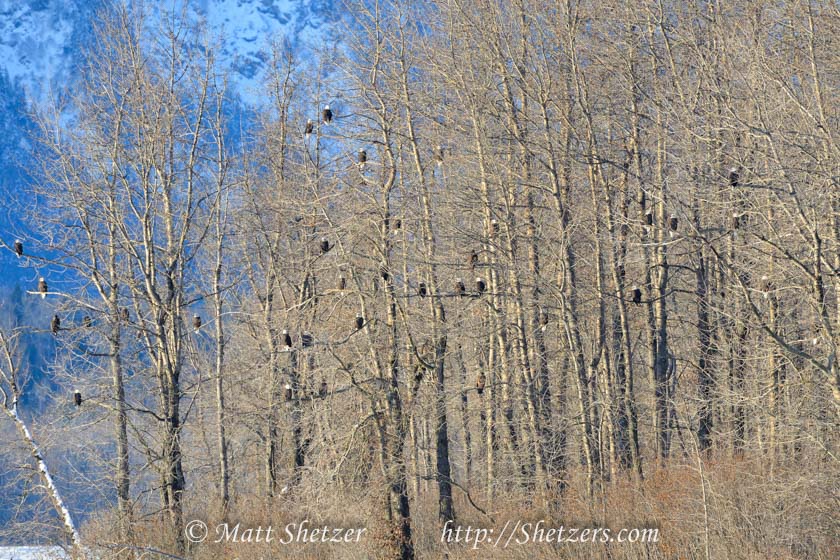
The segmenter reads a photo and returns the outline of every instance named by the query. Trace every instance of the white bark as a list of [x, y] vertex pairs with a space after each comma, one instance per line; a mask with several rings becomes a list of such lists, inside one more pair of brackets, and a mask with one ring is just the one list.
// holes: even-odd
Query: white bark
[[18, 412], [16, 399], [11, 408], [5, 407], [5, 411], [15, 424], [21, 436], [27, 445], [32, 456], [36, 462], [42, 483], [63, 523], [66, 531], [74, 547], [80, 547], [81, 540], [71, 515], [62, 498], [59, 491], [54, 482], [38, 445], [27, 426]]

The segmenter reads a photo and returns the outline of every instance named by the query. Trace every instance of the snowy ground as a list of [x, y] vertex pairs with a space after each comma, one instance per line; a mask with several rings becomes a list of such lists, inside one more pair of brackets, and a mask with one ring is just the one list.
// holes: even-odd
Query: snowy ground
[[60, 547], [44, 546], [36, 546], [4, 547], [0, 546], [0, 560], [62, 560], [70, 558]]

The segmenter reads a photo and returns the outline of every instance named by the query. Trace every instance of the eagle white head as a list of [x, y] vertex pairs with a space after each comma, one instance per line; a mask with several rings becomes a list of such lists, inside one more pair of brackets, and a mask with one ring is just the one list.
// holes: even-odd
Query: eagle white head
[[330, 108], [330, 107], [328, 104], [324, 106], [325, 111], [326, 110], [329, 110]]

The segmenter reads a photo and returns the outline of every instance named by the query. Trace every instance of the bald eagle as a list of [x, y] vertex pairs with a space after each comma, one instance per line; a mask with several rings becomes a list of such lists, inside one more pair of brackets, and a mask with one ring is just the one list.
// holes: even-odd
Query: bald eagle
[[465, 285], [462, 279], [458, 278], [456, 281], [456, 293], [460, 296], [462, 297], [466, 295], [466, 290]]
[[637, 305], [641, 303], [642, 292], [641, 291], [637, 286], [634, 286], [632, 290], [632, 302]]
[[772, 290], [772, 286], [769, 277], [764, 274], [761, 278], [760, 288], [763, 293], [763, 297], [767, 300], [769, 292]]
[[739, 186], [739, 173], [737, 167], [733, 167], [729, 170], [728, 177], [730, 186], [735, 187]]
[[284, 344], [287, 348], [291, 348], [292, 346], [292, 340], [290, 335], [286, 329], [285, 328], [282, 332]]
[[732, 216], [732, 229], [735, 230], [739, 229], [739, 228], [741, 224], [741, 215], [737, 213], [733, 213]]
[[360, 149], [358, 152], [358, 162], [361, 168], [362, 168], [367, 161], [367, 153], [365, 149]]
[[439, 144], [436, 148], [434, 156], [437, 165], [441, 165], [443, 163], [444, 157], [444, 148], [440, 145]]
[[499, 234], [500, 230], [500, 226], [497, 220], [493, 219], [491, 221], [491, 237], [492, 237]]
[[308, 119], [306, 123], [305, 130], [305, 134], [308, 135], [312, 134], [314, 128], [314, 124], [312, 120]]
[[648, 210], [645, 215], [645, 222], [648, 227], [652, 226], [653, 224], [653, 215], [652, 211]]
[[195, 333], [198, 333], [202, 325], [202, 320], [200, 316], [198, 315], [194, 315], [193, 320], [193, 325]]
[[486, 291], [486, 285], [485, 281], [481, 278], [476, 278], [476, 290], [480, 296], [482, 294]]
[[14, 251], [18, 258], [20, 258], [23, 254], [23, 245], [21, 241], [19, 240], [15, 240], [14, 245]]
[[670, 228], [669, 234], [672, 238], [675, 235], [678, 228], [678, 219], [676, 216], [672, 215], [669, 220], [669, 230]]
[[339, 277], [338, 285], [338, 289], [342, 291], [346, 288], [346, 279], [343, 275]]
[[42, 299], [44, 299], [45, 298], [48, 291], [48, 285], [44, 278], [40, 276], [38, 286], [38, 290], [41, 294]]
[[320, 249], [322, 253], [327, 253], [331, 248], [329, 241], [326, 237], [322, 237], [320, 241]]
[[355, 322], [355, 326], [357, 330], [361, 330], [363, 328], [365, 321], [363, 315], [360, 313], [356, 315]]
[[325, 105], [322, 114], [322, 116], [324, 124], [329, 124], [333, 118], [333, 114], [331, 110], [329, 105]]
[[469, 260], [469, 264], [472, 269], [474, 269], [478, 263], [478, 255], [475, 250], [473, 250], [470, 255]]
[[418, 289], [418, 294], [422, 297], [426, 297], [427, 293], [428, 293], [426, 283], [421, 281], [419, 284]]
[[286, 385], [285, 383], [285, 392], [284, 390], [285, 396], [285, 400], [287, 401], [291, 401], [292, 399], [292, 389], [291, 385], [287, 383]]
[[74, 403], [76, 407], [80, 407], [82, 403], [82, 396], [80, 391], [76, 390], [75, 390], [73, 395]]
[[482, 395], [484, 391], [486, 384], [486, 377], [483, 371], [478, 374], [475, 385], [478, 395]]
[[51, 322], [51, 331], [53, 335], [57, 335], [60, 329], [60, 323], [61, 323], [60, 319], [58, 315], [54, 315]]

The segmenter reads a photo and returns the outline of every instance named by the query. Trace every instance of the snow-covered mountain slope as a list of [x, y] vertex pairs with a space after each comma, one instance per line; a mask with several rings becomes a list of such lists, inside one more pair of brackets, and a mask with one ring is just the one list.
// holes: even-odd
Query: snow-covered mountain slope
[[[271, 42], [286, 42], [294, 47], [303, 42], [317, 43], [335, 19], [335, 0], [169, 0], [145, 3], [150, 13], [163, 16], [167, 13], [179, 12], [184, 5], [191, 19], [205, 21], [211, 33], [222, 37], [221, 51], [222, 62], [233, 69], [233, 82], [246, 102], [261, 81]], [[0, 71], [7, 72], [11, 82], [25, 90], [29, 99], [42, 100], [52, 85], [72, 83], [74, 68], [80, 52], [90, 40], [92, 23], [98, 12], [110, 5], [109, 0], [0, 0]]]

